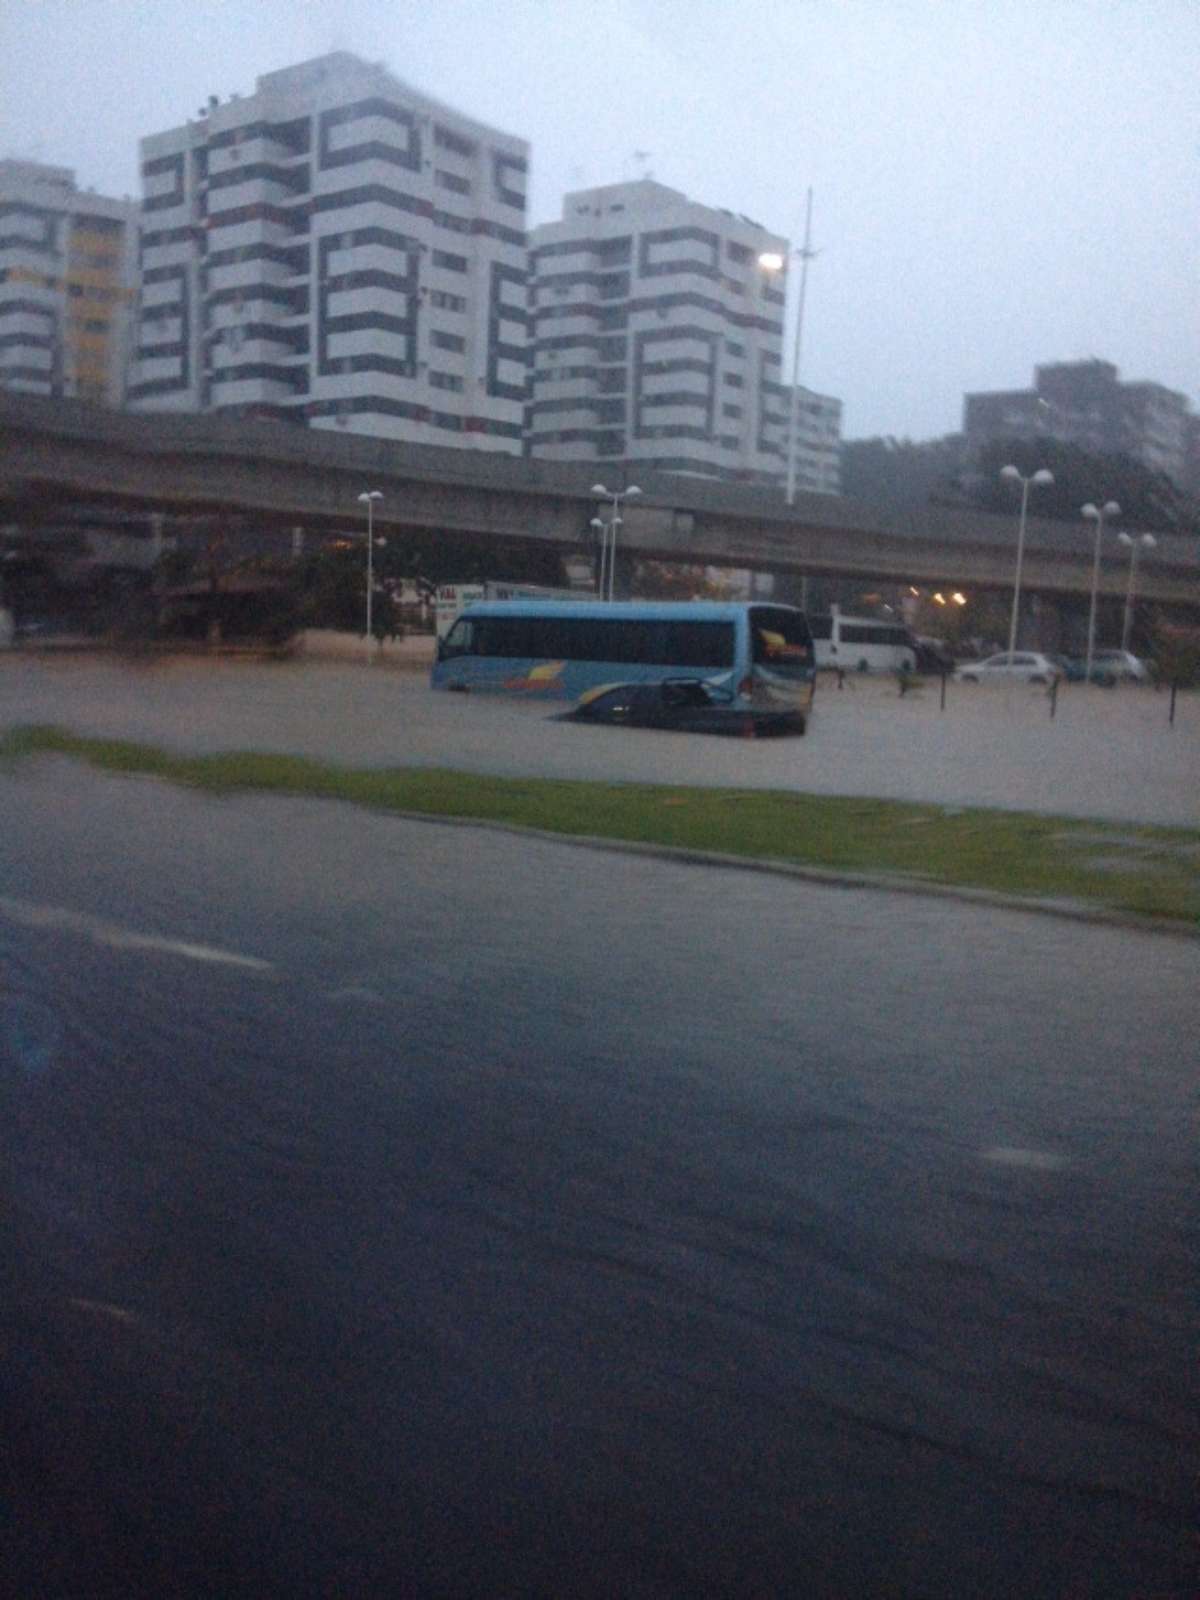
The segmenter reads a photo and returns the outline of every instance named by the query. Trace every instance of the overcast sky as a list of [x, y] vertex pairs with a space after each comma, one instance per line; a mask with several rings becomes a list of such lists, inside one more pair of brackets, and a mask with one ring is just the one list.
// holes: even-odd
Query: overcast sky
[[814, 241], [801, 380], [844, 399], [846, 437], [884, 432], [921, 438], [957, 429], [964, 390], [1027, 386], [1036, 361], [1103, 356], [1129, 377], [1160, 380], [1200, 404], [1200, 11], [1198, 0], [335, 0], [0, 0], [0, 152], [73, 166], [83, 184], [116, 194], [138, 194], [136, 139], [182, 122], [211, 94], [251, 93], [256, 75], [341, 47], [378, 61], [421, 90], [532, 142], [531, 224], [557, 217], [565, 189], [636, 176], [635, 151], [649, 152], [652, 175], [704, 202], [741, 212], [799, 241], [805, 186], [815, 187]]

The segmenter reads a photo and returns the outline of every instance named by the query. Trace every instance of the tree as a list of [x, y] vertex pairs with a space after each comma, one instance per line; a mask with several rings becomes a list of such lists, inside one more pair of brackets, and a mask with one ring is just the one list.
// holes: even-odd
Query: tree
[[634, 587], [638, 597], [650, 599], [685, 601], [696, 599], [722, 600], [727, 598], [727, 587], [709, 577], [705, 567], [687, 564], [657, 561], [638, 561], [636, 569]]
[[1054, 484], [1035, 490], [1030, 499], [1030, 514], [1065, 521], [1078, 521], [1083, 503], [1115, 500], [1121, 507], [1121, 523], [1148, 531], [1200, 534], [1200, 506], [1163, 473], [1154, 471], [1130, 456], [1093, 454], [1065, 441], [1047, 439], [994, 440], [983, 448], [970, 488], [971, 501], [984, 510], [1010, 512], [1020, 492], [999, 478], [1002, 466], [1012, 463], [1026, 476], [1045, 466], [1054, 474]]
[[1200, 629], [1174, 625], [1160, 619], [1152, 627], [1156, 676], [1161, 681], [1175, 684], [1181, 687], [1190, 687], [1200, 683]]
[[[299, 573], [300, 613], [306, 626], [330, 628], [358, 632], [364, 631], [366, 615], [366, 574], [365, 551], [350, 544], [340, 544], [317, 552], [302, 562]], [[388, 590], [376, 588], [372, 605], [372, 633], [376, 638], [395, 637], [400, 630], [394, 602]]]
[[960, 434], [919, 442], [891, 437], [875, 437], [845, 442], [841, 452], [841, 487], [844, 494], [891, 513], [903, 513], [934, 503], [951, 504], [963, 502], [964, 443]]

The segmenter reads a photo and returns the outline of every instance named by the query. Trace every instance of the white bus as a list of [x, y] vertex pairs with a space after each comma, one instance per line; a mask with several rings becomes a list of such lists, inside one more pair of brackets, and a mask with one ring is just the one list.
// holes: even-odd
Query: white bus
[[477, 583], [447, 584], [438, 587], [435, 598], [435, 618], [437, 639], [444, 638], [459, 614], [469, 605], [482, 601], [498, 601], [522, 599], [537, 600], [587, 600], [596, 598], [591, 591], [580, 591], [513, 582], [488, 580]]
[[830, 669], [861, 673], [911, 671], [915, 669], [916, 654], [911, 633], [903, 624], [879, 619], [846, 616], [834, 605], [828, 613], [809, 614], [808, 621], [814, 644], [818, 670]]

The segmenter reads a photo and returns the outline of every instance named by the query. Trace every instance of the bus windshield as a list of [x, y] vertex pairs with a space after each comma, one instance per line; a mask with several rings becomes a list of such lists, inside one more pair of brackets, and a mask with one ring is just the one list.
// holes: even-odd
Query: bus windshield
[[756, 668], [763, 667], [772, 673], [805, 679], [812, 671], [812, 640], [803, 612], [781, 607], [756, 606], [751, 608], [752, 659]]

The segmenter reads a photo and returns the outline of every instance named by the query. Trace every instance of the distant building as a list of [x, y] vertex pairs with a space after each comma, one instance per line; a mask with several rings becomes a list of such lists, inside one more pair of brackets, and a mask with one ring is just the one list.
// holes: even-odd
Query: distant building
[[202, 108], [195, 120], [140, 142], [144, 193], [138, 349], [130, 400], [135, 409], [242, 413], [429, 444], [479, 446], [519, 454], [526, 394], [526, 187], [528, 144], [463, 116], [349, 53], [336, 53], [258, 78], [255, 94]]
[[1200, 496], [1200, 416], [1190, 415], [1187, 419], [1185, 429], [1185, 457], [1183, 487], [1190, 494]]
[[965, 394], [964, 398], [964, 431], [972, 456], [993, 440], [1046, 437], [1070, 443], [1095, 454], [1126, 454], [1181, 484], [1185, 478], [1188, 397], [1153, 382], [1120, 382], [1116, 366], [1099, 359], [1037, 366], [1033, 389]]
[[137, 204], [78, 190], [72, 169], [16, 160], [0, 160], [0, 387], [48, 396], [68, 396], [110, 405], [121, 404], [129, 347], [136, 264]]
[[[796, 430], [795, 459], [797, 492], [840, 494], [840, 465], [842, 401], [799, 386], [796, 398]], [[784, 415], [790, 419], [791, 393], [786, 389], [781, 404]]]
[[785, 274], [767, 272], [759, 263], [760, 254], [773, 251], [787, 261], [788, 243], [746, 218], [702, 205], [655, 181], [643, 180], [568, 193], [561, 220], [536, 228], [530, 235], [531, 384], [527, 423], [528, 450], [535, 457], [623, 462], [664, 470], [754, 481], [777, 480], [781, 470], [784, 413], [779, 388]]

